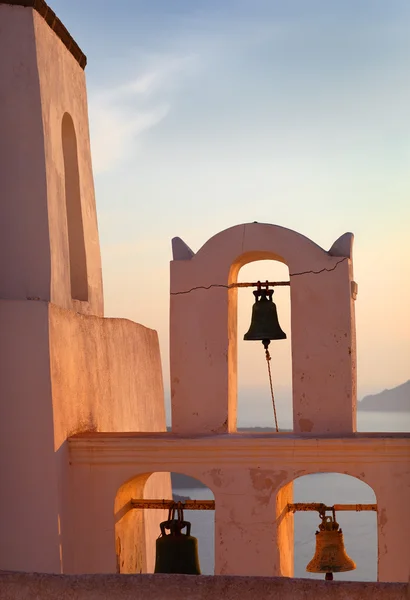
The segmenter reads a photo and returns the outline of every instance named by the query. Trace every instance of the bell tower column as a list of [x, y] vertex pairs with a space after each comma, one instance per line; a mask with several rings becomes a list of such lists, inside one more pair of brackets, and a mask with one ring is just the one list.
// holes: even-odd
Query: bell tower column
[[288, 265], [290, 274], [292, 346], [293, 418], [295, 433], [326, 434], [352, 433], [356, 428], [356, 354], [354, 304], [357, 288], [353, 280], [352, 246], [354, 236], [347, 232], [335, 242], [329, 251], [325, 251], [309, 239], [294, 231], [271, 224], [251, 223], [231, 227], [209, 239], [195, 255], [180, 238], [174, 238], [171, 268], [170, 331], [170, 355], [172, 422], [173, 432], [188, 434], [236, 432], [237, 386], [237, 288], [229, 286], [236, 283], [240, 267], [257, 260], [276, 260]]
[[276, 489], [276, 481], [280, 480], [284, 473], [270, 469], [254, 468], [241, 470], [226, 468], [220, 470], [216, 482], [221, 482], [222, 486], [214, 486], [216, 511], [215, 518], [215, 575], [275, 576], [293, 577], [294, 547], [293, 515], [287, 511], [287, 505], [293, 501], [293, 482], [288, 483], [280, 489]]

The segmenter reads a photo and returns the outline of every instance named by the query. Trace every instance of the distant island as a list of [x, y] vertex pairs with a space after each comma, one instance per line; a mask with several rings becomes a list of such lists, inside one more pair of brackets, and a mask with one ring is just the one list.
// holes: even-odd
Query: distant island
[[365, 396], [358, 404], [358, 409], [362, 411], [400, 412], [410, 412], [410, 380], [392, 389], [388, 390], [387, 389], [377, 394]]

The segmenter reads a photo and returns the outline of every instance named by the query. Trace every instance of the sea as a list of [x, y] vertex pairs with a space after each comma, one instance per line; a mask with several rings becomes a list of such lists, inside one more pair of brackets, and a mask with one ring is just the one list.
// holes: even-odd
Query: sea
[[[366, 581], [377, 581], [377, 516], [375, 512], [355, 512], [347, 511], [337, 513], [337, 520], [343, 530], [346, 552], [357, 564], [356, 570], [334, 575], [335, 580]], [[375, 495], [371, 488], [364, 483], [350, 476], [334, 473], [310, 475], [296, 479], [294, 483], [294, 502], [323, 502], [330, 506], [336, 503], [376, 503]], [[306, 573], [306, 566], [315, 553], [315, 532], [319, 523], [318, 515], [314, 512], [297, 512], [295, 516], [295, 542], [294, 577], [323, 579], [323, 575]], [[184, 517], [193, 524], [191, 533], [198, 539], [199, 556], [202, 574], [214, 574], [214, 511], [184, 511]], [[358, 431], [410, 432], [410, 412], [401, 413], [364, 411], [358, 410]], [[175, 488], [173, 493], [195, 499], [214, 499], [213, 493], [207, 488]], [[271, 422], [264, 425], [271, 426]]]

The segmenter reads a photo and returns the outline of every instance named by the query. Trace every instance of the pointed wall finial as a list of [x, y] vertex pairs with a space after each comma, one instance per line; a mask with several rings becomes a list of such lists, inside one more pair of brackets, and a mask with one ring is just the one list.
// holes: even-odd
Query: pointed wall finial
[[172, 246], [173, 260], [190, 260], [195, 254], [181, 238], [177, 237], [172, 239]]
[[352, 232], [347, 232], [338, 238], [333, 244], [328, 252], [331, 256], [338, 257], [345, 257], [351, 259], [352, 257], [353, 244], [354, 236]]

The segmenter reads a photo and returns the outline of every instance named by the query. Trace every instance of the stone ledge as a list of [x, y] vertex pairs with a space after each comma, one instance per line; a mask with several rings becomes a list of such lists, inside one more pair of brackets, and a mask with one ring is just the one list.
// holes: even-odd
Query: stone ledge
[[0, 5], [23, 6], [21, 7], [32, 8], [37, 11], [40, 16], [44, 19], [49, 26], [55, 33], [73, 56], [80, 66], [84, 69], [87, 62], [87, 58], [70, 34], [64, 25], [44, 0], [0, 0]]
[[359, 459], [361, 463], [374, 461], [376, 456], [391, 463], [407, 461], [410, 451], [410, 434], [406, 433], [391, 436], [390, 434], [356, 435], [337, 438], [312, 435], [277, 434], [253, 435], [232, 434], [185, 437], [166, 432], [148, 433], [138, 433], [128, 432], [116, 433], [97, 432], [84, 433], [68, 438], [71, 464], [107, 464], [120, 462], [141, 465], [151, 464], [153, 460], [165, 463], [173, 462], [175, 467], [178, 463], [198, 465], [212, 463], [248, 466], [267, 464], [271, 465], [275, 461], [279, 461], [283, 464], [293, 464], [297, 461], [313, 465], [317, 463], [331, 465], [336, 461], [345, 464], [356, 464]]
[[275, 598], [285, 600], [407, 600], [410, 592], [409, 584], [403, 583], [345, 582], [301, 579], [227, 576], [147, 575], [56, 575], [0, 572], [0, 600], [88, 600], [210, 600], [271, 600]]

